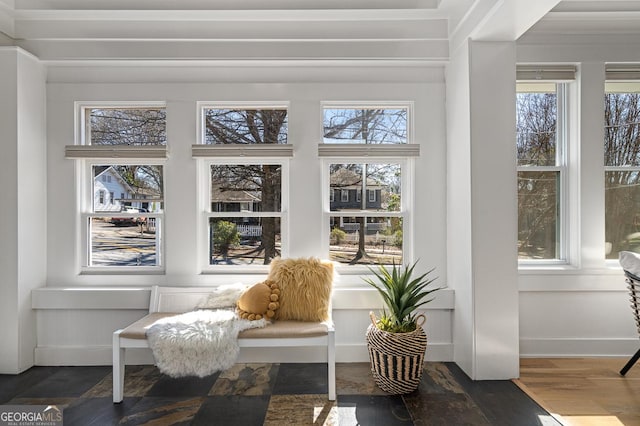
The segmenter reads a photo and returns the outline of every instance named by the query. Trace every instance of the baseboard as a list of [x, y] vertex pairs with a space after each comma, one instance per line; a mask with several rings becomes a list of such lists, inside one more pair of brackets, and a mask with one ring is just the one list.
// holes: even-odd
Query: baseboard
[[[62, 347], [49, 346], [35, 348], [35, 365], [42, 366], [89, 366], [112, 365], [112, 358], [113, 354], [111, 346], [84, 346], [80, 347], [66, 346]], [[147, 349], [141, 349], [134, 348], [126, 350], [126, 363], [135, 365], [154, 364], [152, 353]]]
[[[49, 346], [35, 348], [35, 365], [42, 366], [71, 366], [112, 365], [112, 346], [75, 347], [69, 346]], [[259, 352], [252, 348], [242, 348], [237, 362], [322, 362], [326, 357], [323, 351], [313, 348], [261, 348]], [[336, 350], [336, 362], [368, 362], [368, 352], [365, 343], [358, 345], [337, 345]], [[428, 343], [426, 361], [453, 361], [453, 345], [445, 343]], [[126, 351], [126, 364], [138, 365], [153, 364], [153, 359], [150, 349], [132, 349]]]
[[638, 339], [615, 338], [611, 339], [593, 338], [594, 339], [582, 338], [561, 338], [527, 339], [520, 339], [520, 357], [529, 357], [626, 357], [634, 354], [640, 346]]

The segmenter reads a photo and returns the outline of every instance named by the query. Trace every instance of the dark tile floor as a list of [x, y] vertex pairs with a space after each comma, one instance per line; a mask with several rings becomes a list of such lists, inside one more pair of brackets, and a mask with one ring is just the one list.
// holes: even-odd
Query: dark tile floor
[[120, 404], [112, 404], [111, 367], [34, 367], [19, 375], [0, 375], [0, 404], [56, 405], [63, 409], [64, 425], [219, 425], [454, 425], [515, 425], [560, 425], [553, 418], [510, 381], [471, 381], [454, 363], [426, 363], [421, 385], [414, 393], [401, 396], [386, 394], [376, 387], [367, 363], [337, 364], [337, 401], [327, 401], [327, 364], [237, 364], [230, 370], [204, 378], [172, 379], [163, 375], [153, 366], [127, 366], [124, 399]]

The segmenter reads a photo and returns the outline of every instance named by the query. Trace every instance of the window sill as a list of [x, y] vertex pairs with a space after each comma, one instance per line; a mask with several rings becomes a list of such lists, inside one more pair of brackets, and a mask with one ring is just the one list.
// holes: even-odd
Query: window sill
[[[54, 309], [67, 310], [149, 310], [150, 287], [46, 287], [32, 290], [32, 308], [44, 310]], [[371, 310], [382, 309], [382, 302], [376, 290], [371, 288], [347, 287], [336, 287], [333, 293], [333, 310]], [[434, 300], [422, 308], [426, 310], [454, 310], [454, 291], [448, 288], [437, 291]]]

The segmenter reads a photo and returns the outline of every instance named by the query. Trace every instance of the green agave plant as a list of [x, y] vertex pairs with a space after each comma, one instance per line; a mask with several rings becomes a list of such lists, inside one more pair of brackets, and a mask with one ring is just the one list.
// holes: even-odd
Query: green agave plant
[[386, 306], [377, 322], [378, 328], [384, 331], [395, 333], [410, 332], [416, 330], [416, 315], [415, 310], [421, 306], [433, 300], [433, 298], [424, 300], [429, 295], [441, 288], [427, 288], [436, 278], [428, 278], [435, 268], [415, 278], [412, 277], [417, 261], [411, 265], [407, 265], [403, 268], [393, 263], [391, 269], [379, 264], [377, 269], [369, 268], [376, 278], [364, 277], [364, 281], [371, 285], [380, 293]]

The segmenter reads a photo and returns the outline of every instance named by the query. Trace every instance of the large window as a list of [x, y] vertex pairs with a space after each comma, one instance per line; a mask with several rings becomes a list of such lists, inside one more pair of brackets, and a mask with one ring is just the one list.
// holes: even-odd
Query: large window
[[543, 82], [545, 83], [518, 83], [517, 88], [516, 111], [516, 141], [518, 180], [518, 256], [521, 261], [566, 261], [566, 213], [567, 203], [563, 201], [566, 197], [567, 174], [566, 93], [566, 84]]
[[[87, 213], [83, 214], [88, 235], [86, 267], [148, 267], [157, 268], [162, 265], [161, 234], [161, 226], [164, 208], [163, 193], [163, 169], [162, 165], [136, 164], [90, 164], [89, 176], [93, 176], [92, 202]], [[109, 175], [112, 179], [106, 184], [119, 193], [124, 190], [127, 196], [114, 199], [114, 190], [108, 191], [108, 199], [105, 199], [105, 184], [99, 177]]]
[[206, 267], [217, 266], [235, 266], [268, 265], [274, 257], [286, 255], [286, 220], [287, 204], [286, 181], [288, 166], [287, 151], [271, 151], [266, 148], [287, 145], [287, 109], [283, 107], [223, 107], [203, 105], [201, 110], [202, 130], [202, 145], [211, 147], [198, 151], [194, 146], [194, 156], [202, 158], [207, 177], [205, 201], [203, 207], [206, 225], [206, 244], [202, 245], [206, 253]]
[[605, 176], [605, 237], [607, 258], [617, 259], [620, 251], [626, 250], [640, 253], [640, 82], [631, 83], [609, 82], [606, 84], [605, 103], [605, 129], [604, 152]]
[[163, 266], [162, 225], [164, 214], [164, 168], [159, 158], [166, 155], [166, 111], [163, 104], [142, 103], [127, 105], [78, 105], [78, 113], [82, 126], [79, 130], [78, 144], [67, 147], [67, 157], [76, 159], [81, 172], [81, 232], [83, 244], [82, 268], [88, 270], [161, 270]]
[[[412, 182], [411, 157], [418, 153], [401, 147], [408, 148], [409, 136], [408, 132], [409, 106], [380, 107], [327, 105], [324, 109], [324, 144], [320, 148], [320, 154], [328, 158], [325, 162], [325, 193], [330, 194], [340, 191], [341, 197], [327, 197], [325, 205], [326, 231], [329, 235], [329, 258], [344, 265], [381, 264], [401, 264], [406, 261], [406, 247], [411, 247], [410, 234], [407, 230], [410, 223], [410, 204], [406, 195]], [[379, 150], [372, 149], [372, 145], [381, 146]]]

